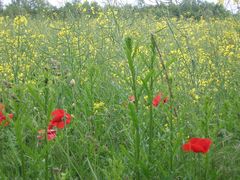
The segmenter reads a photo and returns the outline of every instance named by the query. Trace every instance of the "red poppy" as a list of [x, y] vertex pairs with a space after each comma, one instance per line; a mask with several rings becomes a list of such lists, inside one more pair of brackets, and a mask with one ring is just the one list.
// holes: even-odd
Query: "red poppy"
[[160, 93], [156, 96], [155, 97], [152, 102], [152, 105], [155, 107], [157, 107], [159, 103], [161, 100], [161, 98], [162, 94]]
[[196, 153], [207, 153], [209, 151], [210, 147], [210, 146], [212, 143], [211, 139], [207, 138], [191, 138], [187, 143], [182, 146], [183, 151], [188, 152], [192, 151]]
[[[48, 141], [49, 141], [55, 138], [56, 136], [56, 130], [50, 129], [48, 129], [47, 132], [47, 137]], [[40, 130], [38, 131], [39, 135], [36, 137], [40, 140], [42, 140], [45, 136], [45, 130]]]
[[12, 113], [8, 115], [11, 120], [14, 116]]
[[58, 109], [54, 110], [51, 114], [51, 115], [53, 118], [50, 122], [48, 126], [48, 129], [52, 129], [54, 126], [60, 129], [64, 128], [65, 124], [69, 124], [71, 121], [71, 115], [67, 113], [62, 109]]
[[130, 102], [134, 102], [135, 100], [135, 96], [132, 95], [128, 97], [128, 99]]
[[[10, 125], [8, 124], [10, 123], [4, 114], [0, 111], [0, 124], [1, 126], [4, 120], [4, 123], [5, 121], [4, 126]], [[10, 120], [11, 119], [13, 118], [13, 114], [9, 114], [8, 116]]]

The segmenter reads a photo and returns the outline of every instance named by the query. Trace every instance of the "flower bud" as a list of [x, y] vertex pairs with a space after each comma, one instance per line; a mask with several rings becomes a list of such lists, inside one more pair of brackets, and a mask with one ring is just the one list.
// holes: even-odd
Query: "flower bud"
[[71, 87], [72, 86], [75, 86], [75, 80], [73, 78], [70, 82]]

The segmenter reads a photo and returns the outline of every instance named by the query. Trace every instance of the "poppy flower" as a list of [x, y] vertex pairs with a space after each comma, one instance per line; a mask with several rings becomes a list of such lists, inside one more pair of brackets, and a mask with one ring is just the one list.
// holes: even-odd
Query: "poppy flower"
[[128, 97], [129, 102], [132, 102], [132, 104], [135, 100], [135, 96], [132, 95]]
[[71, 121], [71, 115], [67, 113], [62, 109], [58, 109], [54, 110], [51, 114], [51, 115], [53, 118], [50, 122], [48, 128], [48, 129], [52, 129], [54, 126], [60, 129], [63, 129], [65, 126], [65, 124], [69, 124]]
[[210, 148], [210, 146], [212, 143], [211, 139], [207, 138], [191, 138], [187, 143], [182, 146], [183, 151], [188, 152], [193, 151], [191, 152], [200, 153], [204, 153], [204, 154], [208, 152]]
[[[50, 129], [48, 129], [47, 132], [47, 137], [48, 141], [49, 141], [55, 138], [56, 136], [56, 130]], [[38, 131], [39, 135], [36, 137], [40, 140], [42, 140], [45, 136], [45, 130], [40, 130]]]
[[161, 97], [162, 95], [160, 92], [159, 94], [155, 96], [152, 102], [152, 105], [155, 107], [157, 107], [160, 101], [161, 101]]
[[[5, 126], [9, 125], [10, 122], [9, 122], [4, 114], [0, 111], [0, 125], [2, 125], [3, 121], [5, 122], [4, 125]], [[11, 119], [13, 118], [13, 114], [9, 114], [8, 116], [10, 120]]]

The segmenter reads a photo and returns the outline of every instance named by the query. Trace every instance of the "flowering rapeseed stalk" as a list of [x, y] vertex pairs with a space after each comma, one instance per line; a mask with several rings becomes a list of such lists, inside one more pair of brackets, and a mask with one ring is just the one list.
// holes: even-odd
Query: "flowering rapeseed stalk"
[[17, 27], [22, 26], [22, 25], [26, 26], [28, 22], [26, 17], [24, 16], [16, 16], [14, 19], [14, 26]]

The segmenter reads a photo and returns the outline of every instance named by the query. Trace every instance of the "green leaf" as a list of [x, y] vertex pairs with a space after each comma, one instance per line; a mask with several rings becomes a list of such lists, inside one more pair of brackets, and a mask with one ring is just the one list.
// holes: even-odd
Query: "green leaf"
[[43, 99], [41, 95], [40, 97], [39, 91], [35, 88], [30, 85], [28, 85], [28, 90], [32, 97], [34, 98], [35, 102], [37, 102], [39, 106], [40, 107], [44, 109], [44, 99]]
[[134, 103], [129, 103], [128, 107], [129, 107], [130, 112], [129, 113], [130, 116], [133, 121], [135, 127], [137, 124], [137, 115]]

